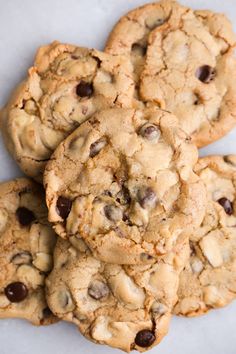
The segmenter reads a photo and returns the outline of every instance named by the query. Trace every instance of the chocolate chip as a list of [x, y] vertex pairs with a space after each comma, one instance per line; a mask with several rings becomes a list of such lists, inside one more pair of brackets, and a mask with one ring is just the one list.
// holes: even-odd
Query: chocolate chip
[[223, 197], [224, 198], [219, 199], [218, 202], [224, 209], [226, 213], [226, 214], [231, 215], [233, 214], [233, 204], [228, 199]]
[[80, 97], [91, 97], [93, 93], [93, 87], [92, 83], [87, 82], [83, 81], [82, 81], [77, 85], [76, 90], [76, 94]]
[[57, 212], [60, 217], [64, 220], [67, 218], [71, 210], [72, 205], [72, 201], [66, 197], [60, 196], [57, 201], [57, 205], [56, 203], [57, 208]]
[[30, 210], [24, 207], [19, 207], [16, 211], [16, 215], [20, 224], [23, 226], [27, 226], [31, 224], [36, 218], [33, 212]]
[[145, 329], [138, 332], [135, 338], [135, 344], [143, 348], [151, 346], [154, 342], [156, 338], [154, 333], [151, 330]]
[[49, 307], [47, 307], [43, 309], [43, 316], [44, 318], [48, 318], [53, 315], [53, 314]]
[[130, 226], [134, 226], [133, 225], [129, 218], [126, 214], [124, 214], [122, 219], [126, 224], [126, 225]]
[[93, 59], [96, 60], [97, 63], [97, 67], [100, 68], [101, 68], [102, 60], [100, 58], [93, 56]]
[[122, 186], [122, 188], [119, 193], [118, 191], [117, 197], [116, 201], [122, 205], [125, 205], [130, 203], [131, 201], [130, 193], [129, 192], [128, 188], [127, 188], [124, 186]]
[[155, 206], [157, 199], [156, 193], [154, 192], [152, 188], [148, 187], [146, 188], [140, 189], [138, 192], [138, 201], [142, 208], [146, 209], [147, 208], [152, 208]]
[[28, 290], [26, 286], [21, 282], [16, 282], [9, 284], [4, 291], [6, 296], [10, 302], [15, 303], [21, 302], [22, 301], [26, 298], [28, 294]]
[[98, 140], [91, 144], [90, 149], [90, 157], [93, 157], [97, 155], [100, 151], [106, 144], [106, 139], [102, 138]]
[[139, 132], [139, 134], [145, 138], [150, 141], [157, 140], [159, 139], [161, 133], [157, 126], [153, 124], [145, 123], [141, 128]]
[[134, 43], [132, 46], [131, 50], [133, 50], [131, 51], [142, 56], [145, 56], [146, 55], [147, 47], [142, 45], [138, 43]]
[[123, 214], [120, 208], [114, 205], [107, 205], [104, 207], [104, 211], [106, 218], [114, 222], [120, 221], [122, 219], [123, 215]]
[[197, 69], [195, 74], [198, 79], [202, 82], [207, 84], [209, 83], [215, 78], [216, 74], [216, 70], [210, 66], [209, 65], [205, 65], [203, 66], [202, 66]]
[[99, 300], [108, 296], [109, 292], [109, 288], [108, 287], [104, 282], [97, 280], [94, 281], [89, 285], [88, 292], [89, 295], [96, 300]]

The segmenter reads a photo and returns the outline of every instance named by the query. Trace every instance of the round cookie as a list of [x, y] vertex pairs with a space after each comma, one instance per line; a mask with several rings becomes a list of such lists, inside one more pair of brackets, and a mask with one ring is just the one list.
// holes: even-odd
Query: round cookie
[[148, 47], [148, 39], [153, 30], [157, 28], [161, 28], [167, 21], [173, 12], [179, 8], [176, 2], [171, 0], [165, 0], [163, 1], [146, 4], [137, 8], [122, 16], [112, 30], [109, 36], [106, 44], [105, 51], [114, 55], [128, 55], [132, 63], [137, 92], [137, 98], [138, 96], [140, 77], [144, 67], [146, 58], [146, 54]]
[[45, 297], [45, 277], [51, 269], [53, 264], [52, 254], [56, 240], [55, 234], [47, 221], [47, 209], [44, 203], [44, 193], [41, 186], [33, 182], [28, 179], [22, 178], [0, 184], [0, 294], [0, 318], [9, 318], [13, 317], [26, 319], [36, 325], [47, 325], [57, 321], [57, 318], [52, 314], [47, 305]]
[[183, 239], [173, 252], [161, 257], [150, 265], [123, 266], [104, 263], [94, 258], [81, 240], [75, 249], [68, 241], [58, 238], [54, 256], [54, 269], [46, 280], [47, 300], [50, 308], [59, 318], [76, 324], [83, 335], [96, 343], [105, 344], [128, 352], [135, 349], [141, 352], [149, 349], [159, 343], [168, 331], [172, 308], [177, 299], [176, 294], [178, 288], [179, 274], [183, 268], [189, 256], [188, 238], [183, 235]]
[[136, 104], [139, 105], [141, 100], [147, 106], [153, 105], [171, 111], [178, 117], [181, 127], [192, 136], [198, 147], [204, 146], [220, 138], [230, 131], [236, 125], [236, 60], [234, 54], [234, 50], [236, 43], [236, 38], [229, 20], [224, 15], [206, 11], [194, 11], [171, 0], [164, 0], [159, 2], [145, 5], [132, 11], [120, 19], [110, 35], [106, 47], [106, 52], [114, 54], [125, 54], [132, 60], [136, 85]]
[[4, 138], [6, 145], [24, 173], [42, 183], [42, 176], [46, 162], [59, 143], [71, 132], [96, 111], [114, 106], [123, 107], [130, 107], [134, 88], [130, 61], [119, 56], [114, 56], [95, 50], [91, 50], [57, 42], [40, 48], [37, 53], [34, 66], [29, 69], [27, 78], [12, 95], [7, 105], [1, 114], [1, 124]]
[[63, 238], [82, 238], [91, 249], [94, 256], [104, 262], [120, 264], [138, 264], [165, 253], [172, 249], [182, 231], [200, 225], [204, 214], [205, 200], [205, 191], [202, 184], [192, 170], [197, 160], [197, 150], [187, 135], [180, 129], [174, 116], [167, 112], [158, 109], [146, 110], [123, 109], [113, 108], [96, 114], [88, 121], [84, 123], [59, 145], [45, 169], [44, 182], [49, 213], [49, 221], [53, 223], [56, 231]]
[[190, 234], [190, 238], [191, 254], [190, 259], [180, 277], [180, 284], [178, 292], [179, 300], [174, 311], [177, 315], [194, 316], [201, 315], [211, 309], [221, 307], [226, 305], [236, 298], [236, 195], [236, 155], [223, 157], [217, 156], [211, 156], [200, 159], [195, 170], [205, 184], [207, 191], [207, 206], [205, 216], [201, 225], [194, 233]]

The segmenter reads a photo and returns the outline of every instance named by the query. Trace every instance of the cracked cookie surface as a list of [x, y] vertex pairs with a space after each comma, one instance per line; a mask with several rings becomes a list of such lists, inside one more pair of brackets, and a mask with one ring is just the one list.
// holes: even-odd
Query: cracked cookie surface
[[129, 60], [118, 56], [114, 56], [95, 50], [91, 50], [57, 42], [40, 48], [37, 53], [34, 65], [29, 70], [27, 79], [19, 86], [4, 109], [1, 114], [1, 123], [4, 139], [7, 147], [25, 174], [41, 182], [45, 165], [50, 156], [60, 142], [81, 123], [97, 111], [114, 106], [121, 107], [130, 107], [134, 87], [131, 75], [131, 65]]
[[225, 306], [236, 298], [236, 194], [236, 155], [228, 156], [211, 156], [200, 159], [196, 167], [196, 172], [204, 183], [207, 190], [207, 206], [205, 216], [201, 225], [190, 237], [191, 254], [190, 259], [180, 277], [180, 284], [178, 292], [179, 300], [175, 308], [174, 312], [179, 315], [192, 316], [200, 315], [211, 309]]
[[108, 263], [127, 264], [137, 264], [159, 256], [172, 249], [182, 231], [200, 225], [204, 214], [205, 198], [203, 185], [192, 169], [197, 161], [197, 150], [186, 133], [181, 130], [175, 117], [168, 112], [157, 109], [146, 110], [120, 109], [113, 108], [96, 114], [89, 120], [84, 123], [59, 145], [45, 169], [44, 182], [46, 193], [46, 200], [49, 210], [49, 221], [53, 223], [56, 231], [61, 237], [70, 239], [83, 238], [92, 251], [94, 256]]
[[192, 136], [198, 147], [204, 146], [220, 138], [230, 131], [236, 125], [236, 61], [234, 53], [236, 38], [229, 20], [222, 14], [214, 13], [210, 11], [194, 11], [171, 0], [164, 0], [159, 2], [145, 5], [132, 11], [120, 19], [111, 33], [107, 43], [105, 51], [114, 54], [125, 54], [132, 60], [136, 87], [136, 97], [134, 101], [136, 105], [155, 105], [173, 112], [178, 118], [182, 128]]
[[83, 242], [79, 241], [79, 247], [74, 248], [68, 241], [58, 238], [54, 256], [54, 268], [46, 281], [47, 300], [51, 309], [59, 318], [76, 324], [83, 335], [96, 343], [105, 344], [128, 352], [134, 349], [142, 352], [158, 344], [167, 333], [171, 316], [171, 310], [177, 299], [176, 294], [178, 287], [179, 273], [183, 268], [189, 256], [189, 245], [187, 236], [183, 236], [182, 242], [171, 252], [148, 265], [124, 266], [104, 263], [94, 258]]
[[56, 240], [56, 237], [54, 232], [47, 222], [47, 210], [44, 200], [44, 194], [41, 186], [27, 179], [21, 178], [0, 184], [0, 294], [0, 318], [8, 318], [13, 317], [26, 319], [36, 325], [47, 325], [57, 321], [57, 318], [52, 314], [47, 305], [45, 297], [45, 277], [51, 269], [53, 264], [52, 254]]

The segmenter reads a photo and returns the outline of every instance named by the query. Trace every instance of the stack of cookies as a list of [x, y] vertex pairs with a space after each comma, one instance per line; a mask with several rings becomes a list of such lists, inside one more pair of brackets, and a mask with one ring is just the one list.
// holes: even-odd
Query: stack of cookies
[[0, 318], [15, 317], [24, 318], [36, 325], [52, 324], [60, 319], [74, 323], [85, 337], [96, 343], [105, 344], [128, 352], [132, 350], [145, 351], [158, 344], [167, 333], [172, 313], [187, 316], [196, 316], [230, 303], [236, 296], [236, 156], [210, 156], [198, 159], [198, 149], [222, 137], [236, 125], [236, 59], [234, 55], [236, 37], [226, 16], [208, 11], [194, 11], [179, 4], [173, 0], [163, 0], [136, 9], [122, 17], [111, 32], [104, 52], [56, 42], [40, 48], [36, 55], [34, 66], [29, 69], [27, 78], [18, 86], [1, 113], [1, 129], [6, 146], [27, 177], [0, 184]]

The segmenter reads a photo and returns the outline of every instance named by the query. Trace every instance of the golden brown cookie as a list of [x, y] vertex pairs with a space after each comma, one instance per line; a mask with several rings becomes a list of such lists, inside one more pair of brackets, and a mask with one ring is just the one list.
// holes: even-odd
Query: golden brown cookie
[[129, 60], [118, 56], [114, 56], [91, 49], [83, 48], [57, 42], [40, 48], [36, 56], [34, 66], [30, 68], [26, 79], [13, 94], [1, 115], [1, 123], [3, 135], [6, 145], [24, 173], [42, 183], [42, 176], [47, 160], [60, 142], [84, 121], [94, 113], [102, 109], [114, 106], [121, 107], [130, 107], [133, 94], [133, 81], [131, 77], [131, 66]]
[[100, 344], [105, 344], [128, 352], [133, 349], [143, 352], [158, 344], [167, 333], [171, 316], [171, 311], [176, 299], [176, 293], [178, 288], [179, 274], [183, 268], [189, 256], [188, 238], [183, 237], [183, 239], [173, 252], [171, 252], [148, 265], [124, 266], [104, 263], [94, 258], [84, 244], [80, 241], [80, 248], [74, 248], [68, 241], [58, 238], [54, 256], [54, 268], [47, 280], [47, 298], [50, 308], [59, 318], [74, 323], [86, 338]]
[[57, 321], [57, 318], [52, 314], [47, 305], [45, 297], [45, 278], [52, 268], [53, 264], [52, 254], [56, 240], [55, 234], [47, 221], [47, 210], [44, 200], [44, 193], [41, 186], [28, 179], [22, 178], [0, 184], [0, 289], [0, 318], [8, 318], [13, 317], [26, 319], [36, 325], [46, 325]]
[[180, 277], [180, 284], [178, 292], [179, 301], [174, 310], [176, 314], [188, 316], [196, 316], [205, 313], [211, 309], [225, 306], [236, 298], [236, 155], [229, 156], [211, 156], [200, 159], [196, 167], [196, 172], [204, 183], [207, 190], [207, 206], [204, 219], [200, 227], [194, 233], [190, 234], [190, 238], [191, 254], [190, 259]]
[[148, 106], [153, 105], [171, 111], [177, 116], [182, 128], [191, 135], [198, 147], [204, 146], [220, 138], [230, 131], [236, 125], [236, 60], [234, 54], [234, 50], [236, 43], [236, 38], [230, 22], [224, 15], [208, 11], [194, 11], [172, 0], [161, 0], [163, 1], [145, 5], [130, 12], [121, 18], [112, 31], [106, 45], [106, 52], [114, 54], [125, 54], [132, 60], [136, 87], [135, 105], [142, 104]]
[[121, 264], [137, 264], [159, 256], [171, 250], [184, 230], [191, 229], [200, 225], [204, 214], [205, 200], [205, 191], [198, 177], [193, 172], [193, 167], [197, 161], [197, 150], [188, 135], [180, 129], [176, 118], [168, 112], [157, 109], [146, 110], [120, 109], [113, 108], [96, 114], [88, 121], [84, 123], [59, 145], [45, 169], [44, 182], [46, 193], [46, 200], [49, 210], [49, 219], [60, 236], [67, 239], [82, 238], [92, 250], [94, 256], [105, 262]]

